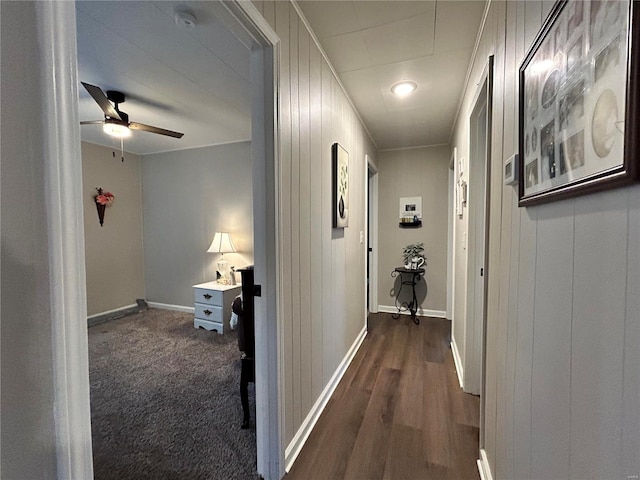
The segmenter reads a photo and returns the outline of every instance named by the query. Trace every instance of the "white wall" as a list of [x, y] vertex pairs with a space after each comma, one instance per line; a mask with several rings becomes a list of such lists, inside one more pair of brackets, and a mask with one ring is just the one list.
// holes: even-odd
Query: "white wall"
[[[135, 304], [136, 298], [145, 298], [143, 262], [141, 178], [140, 156], [125, 152], [125, 161], [122, 163], [119, 149], [114, 159], [113, 149], [82, 142], [82, 161], [85, 249], [87, 284], [87, 310], [89, 316]], [[104, 224], [100, 225], [94, 198], [97, 186], [116, 195], [113, 204], [105, 209]]]
[[[281, 296], [283, 303], [279, 316], [283, 331], [284, 379], [285, 445], [290, 444], [325, 387], [365, 325], [365, 244], [359, 241], [360, 231], [365, 231], [365, 154], [375, 159], [375, 149], [337, 81], [292, 5], [287, 2], [254, 2], [280, 38], [280, 132], [281, 162], [279, 166], [280, 195], [279, 200], [281, 271]], [[350, 192], [350, 209], [349, 226], [343, 230], [331, 229], [331, 144], [338, 142], [349, 152]]]
[[253, 230], [251, 146], [250, 141], [142, 156], [142, 182], [144, 241], [144, 267], [147, 301], [186, 307], [193, 307], [193, 284], [215, 280], [218, 254], [206, 253], [216, 231], [229, 232], [237, 252], [224, 255], [230, 266], [240, 268], [253, 263]]
[[[492, 2], [452, 143], [461, 156], [468, 156], [468, 111], [488, 55], [495, 55], [490, 215], [486, 393], [484, 401], [485, 428], [482, 441], [493, 478], [558, 478], [593, 479], [634, 478], [640, 473], [640, 295], [640, 186], [633, 186], [529, 208], [517, 208], [517, 189], [502, 185], [502, 162], [517, 151], [517, 69], [554, 2], [529, 1], [525, 2]], [[457, 239], [454, 339], [459, 342], [466, 315], [458, 309], [465, 292], [460, 280], [467, 272], [458, 262], [461, 250]], [[458, 233], [466, 226], [457, 222]]]
[[[443, 207], [448, 203], [448, 180], [449, 148], [444, 146], [381, 151], [379, 155], [378, 165], [379, 171], [379, 261], [378, 300], [382, 310], [395, 310], [395, 291], [400, 281], [397, 277], [392, 279], [391, 274], [395, 267], [402, 266], [402, 252], [405, 245], [421, 242], [425, 244], [425, 254], [427, 261], [424, 281], [417, 284], [416, 291], [420, 307], [425, 315], [446, 315], [447, 303], [447, 209]], [[418, 228], [399, 228], [399, 197], [422, 197], [422, 226]], [[411, 292], [407, 286], [402, 289], [402, 299], [407, 300], [405, 293]]]

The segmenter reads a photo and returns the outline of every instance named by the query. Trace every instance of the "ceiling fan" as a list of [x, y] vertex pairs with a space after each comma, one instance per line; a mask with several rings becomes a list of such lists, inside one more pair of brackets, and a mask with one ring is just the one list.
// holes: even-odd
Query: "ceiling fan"
[[146, 131], [152, 133], [178, 138], [182, 138], [185, 134], [157, 127], [135, 122], [129, 122], [129, 117], [127, 113], [123, 112], [119, 109], [119, 104], [125, 103], [125, 96], [122, 92], [109, 90], [105, 93], [98, 87], [84, 82], [81, 83], [103, 111], [105, 116], [104, 120], [86, 121], [79, 122], [81, 125], [94, 124], [103, 124], [104, 131], [108, 134], [117, 137], [129, 137], [131, 129]]

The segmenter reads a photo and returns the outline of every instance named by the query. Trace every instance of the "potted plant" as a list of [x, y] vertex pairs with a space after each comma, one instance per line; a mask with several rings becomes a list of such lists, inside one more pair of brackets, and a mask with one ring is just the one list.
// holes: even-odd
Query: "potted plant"
[[424, 242], [419, 242], [421, 243], [410, 244], [404, 247], [403, 252], [403, 259], [405, 267], [409, 269], [416, 269], [421, 267], [425, 263], [426, 259], [424, 255]]

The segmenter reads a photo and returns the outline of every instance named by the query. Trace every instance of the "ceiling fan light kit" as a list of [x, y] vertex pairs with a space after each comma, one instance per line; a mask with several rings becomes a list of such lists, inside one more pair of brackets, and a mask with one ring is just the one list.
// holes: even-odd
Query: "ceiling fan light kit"
[[129, 117], [127, 113], [120, 111], [119, 104], [125, 102], [125, 97], [124, 93], [112, 90], [108, 90], [106, 94], [99, 87], [82, 82], [81, 83], [100, 107], [104, 114], [104, 120], [88, 121], [84, 121], [80, 122], [81, 125], [94, 124], [103, 124], [103, 131], [112, 136], [122, 139], [131, 135], [131, 129], [136, 130], [140, 130], [175, 138], [182, 138], [184, 134], [177, 132], [136, 122], [129, 122]]
[[131, 131], [128, 126], [118, 123], [117, 122], [107, 118], [104, 123], [103, 127], [103, 131], [109, 135], [118, 138], [125, 138], [131, 136]]

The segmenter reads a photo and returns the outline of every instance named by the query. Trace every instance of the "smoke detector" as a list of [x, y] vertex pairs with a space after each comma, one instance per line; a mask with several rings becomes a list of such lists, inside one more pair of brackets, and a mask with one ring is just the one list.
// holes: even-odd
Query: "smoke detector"
[[191, 30], [195, 29], [197, 21], [196, 18], [192, 12], [185, 10], [177, 10], [174, 15], [174, 20], [177, 26], [187, 30]]

